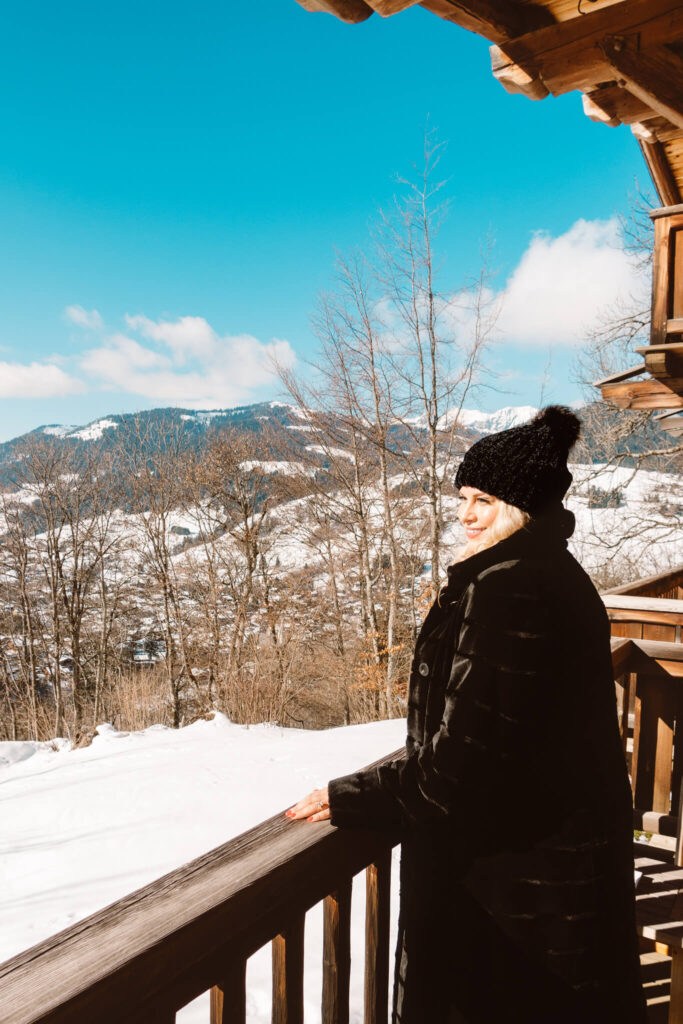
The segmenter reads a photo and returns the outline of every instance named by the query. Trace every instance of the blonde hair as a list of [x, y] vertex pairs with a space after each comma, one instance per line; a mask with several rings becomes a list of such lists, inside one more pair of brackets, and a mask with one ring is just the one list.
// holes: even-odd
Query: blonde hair
[[530, 515], [517, 507], [496, 499], [498, 506], [496, 517], [491, 525], [478, 540], [468, 542], [458, 551], [455, 558], [456, 562], [462, 561], [469, 557], [498, 543], [526, 525], [530, 519]]

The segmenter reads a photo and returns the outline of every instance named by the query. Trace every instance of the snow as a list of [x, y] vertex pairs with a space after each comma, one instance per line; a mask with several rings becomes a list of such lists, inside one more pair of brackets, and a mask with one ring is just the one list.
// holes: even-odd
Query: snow
[[71, 432], [79, 429], [73, 425], [51, 425], [43, 428], [43, 433], [46, 435], [55, 436], [61, 438], [68, 436]]
[[[201, 720], [177, 731], [158, 725], [137, 733], [118, 732], [110, 725], [101, 725], [90, 747], [71, 750], [66, 743], [0, 743], [0, 815], [2, 834], [3, 881], [0, 890], [0, 961], [10, 957], [226, 841], [285, 808], [312, 789], [400, 747], [405, 741], [405, 721], [400, 719], [317, 732], [268, 726], [239, 727], [217, 712], [211, 721]], [[319, 1019], [322, 946], [322, 915], [318, 906], [307, 915], [306, 1018], [310, 1024]], [[271, 952], [267, 946], [248, 962], [248, 1019], [251, 1024], [270, 1022]], [[354, 889], [353, 927], [352, 1021], [362, 1021], [363, 879]], [[196, 1024], [208, 1020], [207, 995], [178, 1014], [179, 1024]], [[297, 822], [292, 828], [316, 827]], [[394, 869], [394, 894], [398, 883]]]
[[518, 407], [506, 407], [491, 413], [486, 413], [476, 410], [449, 411], [439, 422], [440, 429], [444, 429], [452, 423], [453, 416], [457, 414], [458, 422], [460, 426], [468, 427], [482, 434], [495, 433], [527, 422], [535, 416], [538, 411], [534, 406], [520, 406]]
[[119, 424], [113, 420], [105, 418], [97, 421], [87, 426], [75, 431], [68, 436], [78, 438], [84, 440], [98, 440], [103, 434], [105, 429], [116, 428]]
[[279, 461], [269, 460], [247, 460], [240, 463], [240, 468], [247, 472], [257, 469], [266, 474], [280, 473], [297, 476], [302, 474], [309, 477], [314, 477], [316, 472], [315, 469], [307, 468], [301, 462], [283, 460]]
[[355, 461], [354, 456], [350, 451], [334, 447], [326, 447], [319, 445], [309, 445], [311, 444], [305, 446], [306, 450], [326, 456], [330, 456], [336, 458], [344, 458], [353, 462]]

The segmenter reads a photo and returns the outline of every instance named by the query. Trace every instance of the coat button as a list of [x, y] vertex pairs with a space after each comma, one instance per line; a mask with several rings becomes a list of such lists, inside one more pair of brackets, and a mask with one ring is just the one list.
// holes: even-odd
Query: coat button
[[429, 666], [426, 662], [421, 662], [418, 669], [420, 675], [424, 677], [428, 676], [430, 671]]

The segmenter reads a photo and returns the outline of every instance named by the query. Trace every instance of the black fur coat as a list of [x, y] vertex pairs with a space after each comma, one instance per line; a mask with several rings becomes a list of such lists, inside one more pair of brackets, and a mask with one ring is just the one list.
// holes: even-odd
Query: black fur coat
[[618, 1020], [623, 1024], [647, 1021], [640, 983], [634, 913], [631, 794], [618, 730], [607, 615], [594, 586], [566, 547], [575, 520], [562, 508], [536, 519], [505, 540], [450, 568], [448, 584], [429, 612], [417, 642], [409, 681], [407, 759], [330, 782], [331, 823], [343, 827], [402, 828], [400, 916], [394, 994], [395, 1024], [452, 1024], [459, 1021], [504, 1024], [585, 1024]]

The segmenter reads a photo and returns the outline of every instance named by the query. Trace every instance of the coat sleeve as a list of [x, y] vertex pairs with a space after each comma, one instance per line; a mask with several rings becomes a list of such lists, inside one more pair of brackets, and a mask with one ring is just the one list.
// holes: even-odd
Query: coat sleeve
[[415, 750], [405, 761], [396, 761], [334, 780], [329, 784], [331, 823], [344, 827], [387, 828], [402, 823], [409, 825], [453, 821], [475, 824], [503, 789], [511, 790], [523, 774], [527, 779], [547, 728], [548, 709], [552, 700], [552, 674], [550, 670], [553, 641], [549, 602], [526, 562], [523, 572], [519, 562], [512, 562], [489, 568], [472, 582], [463, 596], [463, 619], [452, 656], [440, 728], [430, 742]]

